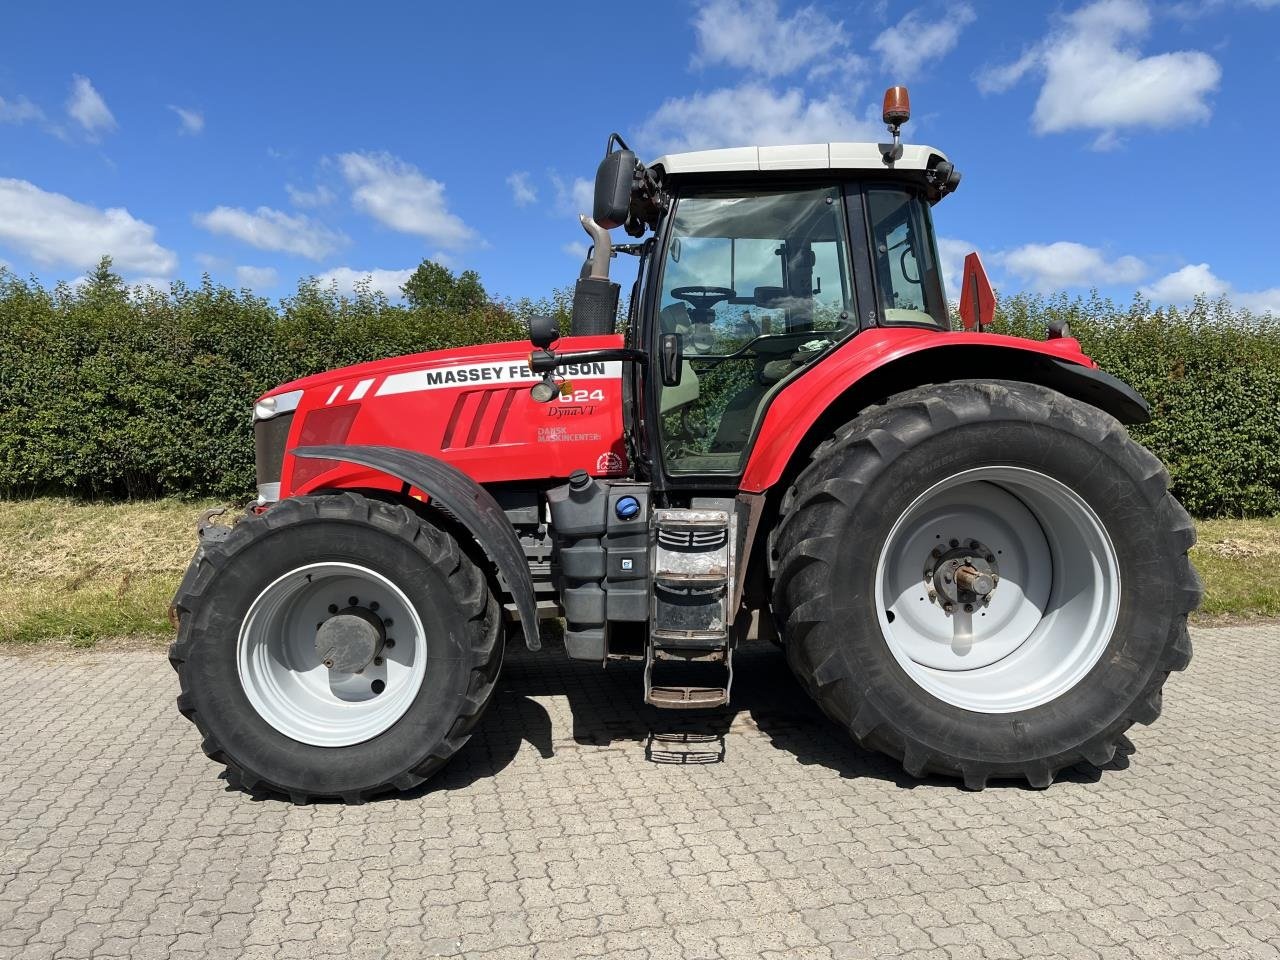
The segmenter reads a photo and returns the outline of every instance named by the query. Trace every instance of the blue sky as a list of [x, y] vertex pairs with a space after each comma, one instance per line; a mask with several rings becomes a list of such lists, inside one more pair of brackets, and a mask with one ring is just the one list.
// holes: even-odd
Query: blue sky
[[5, 56], [0, 63], [0, 263], [48, 283], [80, 276], [105, 252], [132, 282], [196, 281], [203, 274], [274, 297], [287, 296], [302, 276], [317, 275], [346, 288], [364, 272], [390, 292], [423, 257], [478, 271], [492, 295], [537, 296], [573, 280], [585, 239], [575, 221], [609, 132], [619, 130], [649, 159], [668, 149], [879, 138], [878, 101], [887, 83], [908, 83], [915, 113], [905, 138], [943, 148], [965, 174], [960, 190], [934, 211], [944, 257], [953, 274], [966, 250], [978, 248], [1001, 289], [1103, 291], [1126, 299], [1136, 288], [1168, 303], [1225, 291], [1247, 306], [1280, 311], [1280, 254], [1275, 159], [1280, 153], [1280, 0], [1207, 0], [1201, 3], [1122, 0], [1059, 4], [959, 2], [802, 4], [777, 0], [656, 0], [647, 4], [70, 4], [11, 4], [4, 14]]

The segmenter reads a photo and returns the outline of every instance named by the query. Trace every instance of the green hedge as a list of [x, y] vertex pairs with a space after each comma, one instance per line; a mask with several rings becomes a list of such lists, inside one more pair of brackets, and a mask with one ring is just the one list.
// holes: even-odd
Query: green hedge
[[[176, 284], [169, 293], [127, 288], [105, 263], [84, 284], [50, 290], [0, 270], [0, 495], [64, 494], [94, 497], [141, 497], [176, 494], [236, 497], [252, 489], [251, 400], [278, 383], [324, 369], [398, 354], [524, 337], [524, 318], [537, 311], [567, 315], [565, 291], [539, 302], [493, 302], [471, 272], [458, 277], [426, 262], [407, 289], [409, 303], [400, 306], [365, 288], [348, 297], [306, 281], [280, 304], [205, 281], [195, 289]], [[1140, 300], [1125, 308], [1104, 299], [1017, 296], [1002, 299], [998, 328], [1041, 338], [1048, 319], [1065, 318], [1099, 364], [1134, 385], [1153, 404], [1155, 421], [1133, 432], [1169, 465], [1177, 494], [1199, 516], [1244, 516], [1280, 513], [1280, 322], [1235, 310], [1225, 301], [1197, 304], [1188, 311], [1155, 310]]]
[[1280, 513], [1280, 320], [1234, 308], [1226, 298], [1197, 301], [1190, 309], [1155, 309], [1138, 297], [1126, 308], [1096, 295], [1086, 298], [1017, 295], [1001, 299], [995, 328], [1003, 332], [1042, 338], [1047, 321], [1066, 320], [1085, 351], [1105, 370], [1132, 385], [1152, 405], [1152, 422], [1131, 428], [1131, 433], [1167, 464], [1176, 494], [1193, 516], [1267, 516]]
[[460, 305], [455, 295], [474, 275], [436, 277], [441, 295], [399, 307], [366, 287], [347, 297], [309, 281], [277, 306], [264, 299], [205, 281], [193, 290], [176, 283], [169, 293], [125, 286], [107, 262], [76, 290], [62, 284], [52, 292], [0, 270], [0, 495], [67, 494], [91, 497], [149, 497], [175, 494], [237, 497], [254, 488], [250, 415], [252, 400], [275, 385], [318, 371], [399, 354], [525, 337], [524, 315], [536, 311], [567, 314], [562, 293], [550, 301], [497, 304], [482, 294]]

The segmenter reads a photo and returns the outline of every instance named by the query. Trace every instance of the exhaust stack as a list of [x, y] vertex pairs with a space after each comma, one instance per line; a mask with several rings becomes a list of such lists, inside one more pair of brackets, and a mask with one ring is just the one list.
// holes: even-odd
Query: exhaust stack
[[612, 243], [608, 231], [586, 214], [582, 214], [579, 220], [593, 242], [593, 252], [583, 271], [589, 270], [589, 275], [578, 278], [575, 288], [571, 320], [571, 333], [576, 336], [609, 334], [614, 332], [621, 286], [609, 279], [610, 260], [612, 256]]

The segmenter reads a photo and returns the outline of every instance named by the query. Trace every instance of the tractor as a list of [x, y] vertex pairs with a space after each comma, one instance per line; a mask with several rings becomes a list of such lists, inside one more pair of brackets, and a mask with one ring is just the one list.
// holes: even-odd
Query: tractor
[[[774, 641], [803, 689], [858, 744], [896, 757], [911, 776], [954, 776], [969, 790], [1011, 778], [1041, 789], [1074, 764], [1105, 765], [1132, 748], [1125, 731], [1158, 718], [1165, 679], [1190, 661], [1187, 619], [1202, 591], [1187, 555], [1196, 535], [1161, 463], [1125, 430], [1150, 418], [1148, 404], [1128, 385], [1098, 369], [1063, 325], [1036, 341], [991, 332], [995, 297], [976, 253], [967, 257], [953, 330], [932, 223], [932, 208], [957, 188], [961, 174], [940, 150], [901, 142], [910, 107], [905, 87], [885, 93], [886, 142], [755, 146], [670, 154], [646, 164], [614, 133], [597, 170], [592, 215], [579, 218], [593, 243], [575, 286], [569, 332], [550, 317], [530, 320], [528, 340], [395, 357], [318, 374], [274, 388], [254, 404], [257, 499], [232, 526], [201, 523], [198, 548], [170, 608], [178, 631], [169, 656], [180, 678], [179, 710], [199, 728], [205, 750], [247, 791], [353, 802], [422, 785], [469, 740], [494, 692], [508, 638], [541, 649], [540, 621], [563, 620], [563, 654], [604, 667], [617, 660], [643, 660], [643, 702], [670, 710], [714, 710], [731, 702], [734, 651], [747, 640]], [[638, 264], [624, 318], [610, 266], [621, 255]], [[635, 242], [612, 242], [619, 227]]]

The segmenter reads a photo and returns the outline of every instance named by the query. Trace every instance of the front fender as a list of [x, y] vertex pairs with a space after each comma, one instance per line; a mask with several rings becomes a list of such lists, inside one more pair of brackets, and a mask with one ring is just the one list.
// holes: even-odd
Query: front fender
[[502, 509], [489, 492], [464, 473], [436, 458], [412, 451], [385, 446], [327, 445], [296, 448], [290, 452], [296, 457], [341, 461], [369, 468], [391, 477], [428, 495], [429, 505], [465, 528], [497, 569], [502, 584], [512, 595], [529, 650], [540, 650], [540, 638], [532, 580], [520, 541]]

